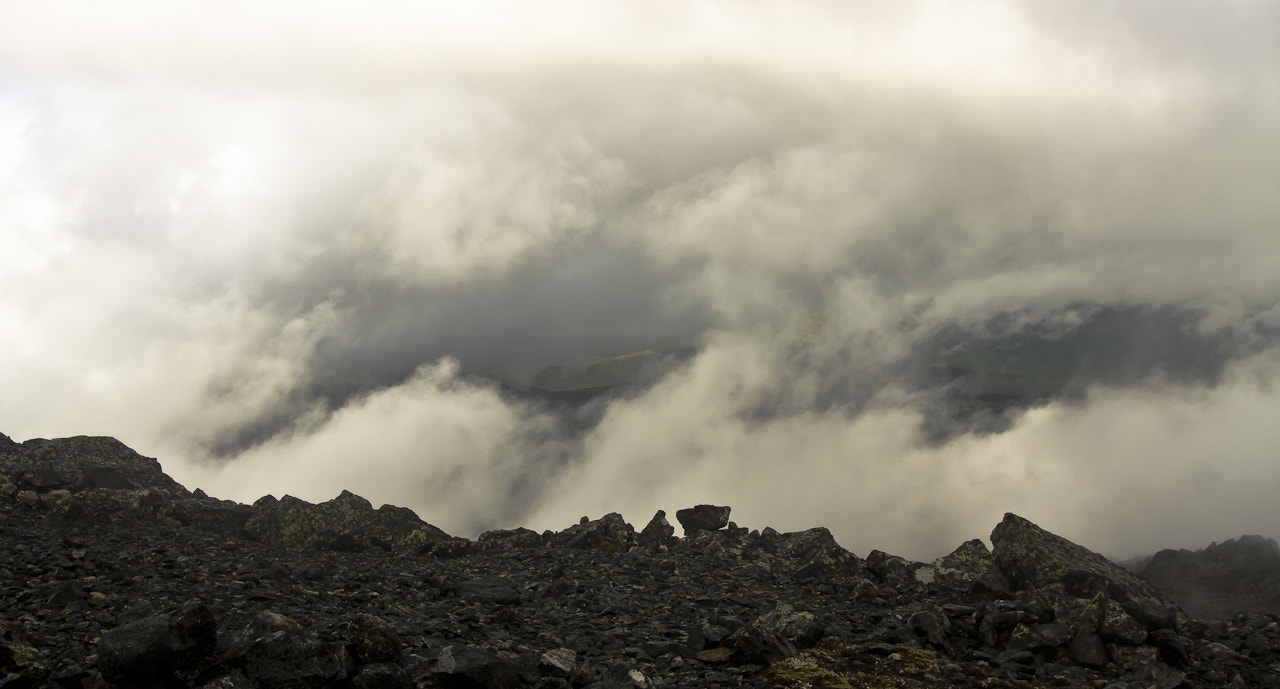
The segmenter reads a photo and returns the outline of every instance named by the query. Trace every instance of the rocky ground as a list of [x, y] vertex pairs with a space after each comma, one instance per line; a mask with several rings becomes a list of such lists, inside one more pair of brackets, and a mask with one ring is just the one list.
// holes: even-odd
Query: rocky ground
[[[162, 472], [159, 464], [106, 437], [14, 442], [0, 437], [0, 687], [412, 688], [417, 687], [654, 687], [1280, 687], [1280, 630], [1275, 613], [1239, 612], [1225, 618], [1191, 619], [1167, 593], [1128, 571], [1011, 513], [991, 533], [992, 550], [977, 539], [932, 563], [911, 562], [876, 550], [863, 559], [840, 548], [825, 528], [786, 534], [734, 526], [727, 507], [700, 506], [677, 512], [684, 538], [659, 513], [639, 532], [615, 513], [542, 535], [525, 529], [486, 533], [474, 541], [451, 537], [401, 507], [375, 508], [350, 492], [317, 506], [288, 497], [243, 505], [187, 491]], [[1248, 571], [1270, 583], [1265, 569]]]

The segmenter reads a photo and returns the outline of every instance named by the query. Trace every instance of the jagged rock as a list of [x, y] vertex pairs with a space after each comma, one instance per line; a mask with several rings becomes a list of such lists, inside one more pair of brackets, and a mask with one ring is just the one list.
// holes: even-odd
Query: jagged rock
[[715, 531], [728, 526], [731, 507], [702, 504], [694, 507], [678, 510], [676, 514], [677, 521], [683, 526], [685, 536], [690, 536], [701, 531]]
[[[522, 529], [489, 532], [475, 542], [447, 537], [394, 552], [391, 545], [423, 530], [415, 514], [399, 508], [374, 509], [354, 495], [346, 498], [355, 552], [281, 546], [280, 523], [261, 518], [249, 533], [247, 517], [281, 516], [274, 498], [255, 508], [152, 486], [117, 488], [27, 487], [34, 509], [20, 507], [18, 485], [0, 479], [0, 603], [5, 611], [0, 637], [0, 686], [9, 688], [164, 686], [173, 689], [252, 689], [265, 686], [359, 688], [527, 686], [539, 689], [721, 687], [884, 686], [894, 683], [916, 687], [1111, 686], [1280, 687], [1274, 665], [1280, 643], [1280, 620], [1260, 615], [1182, 622], [1176, 628], [1148, 629], [1106, 590], [1069, 586], [1068, 578], [975, 585], [998, 559], [974, 540], [945, 557], [923, 564], [876, 552], [863, 561], [837, 545], [825, 528], [786, 534], [767, 528], [758, 533], [735, 525], [678, 539], [655, 528], [654, 549], [617, 514], [541, 535]], [[216, 620], [217, 646], [189, 669], [114, 684], [100, 673], [103, 637], [120, 628], [189, 607], [191, 600], [205, 600]], [[476, 658], [505, 670], [491, 676], [455, 672]], [[0, 438], [0, 454], [25, 451]], [[799, 655], [765, 667], [765, 663], [794, 651]]]
[[973, 539], [964, 543], [949, 554], [932, 562], [929, 567], [932, 572], [932, 581], [922, 581], [922, 570], [918, 568], [914, 574], [916, 580], [931, 586], [937, 590], [961, 594], [970, 599], [992, 599], [1010, 593], [1010, 585], [1001, 572], [985, 543], [979, 539]]
[[98, 645], [99, 667], [104, 678], [117, 683], [130, 683], [154, 677], [161, 677], [177, 670], [193, 667], [215, 648], [217, 641], [216, 623], [208, 608], [199, 604], [173, 617], [153, 616], [109, 630], [103, 634]]
[[406, 670], [396, 664], [387, 662], [365, 664], [359, 668], [351, 679], [352, 686], [356, 689], [416, 689], [416, 685]]
[[542, 546], [542, 537], [535, 531], [522, 527], [517, 529], [505, 530], [492, 530], [482, 533], [477, 540], [477, 546], [481, 551], [494, 552], [515, 548], [537, 548]]
[[362, 663], [400, 663], [402, 659], [402, 644], [399, 637], [386, 621], [379, 617], [369, 614], [358, 614], [348, 625], [348, 637], [353, 645], [357, 660]]
[[253, 504], [253, 515], [244, 526], [247, 532], [266, 543], [294, 548], [306, 548], [342, 552], [361, 552], [371, 548], [386, 550], [397, 554], [425, 552], [436, 544], [449, 540], [448, 534], [418, 518], [411, 510], [386, 505], [375, 512], [367, 500], [346, 490], [330, 501], [314, 504], [287, 495], [279, 501], [268, 495]]
[[[921, 588], [926, 583], [932, 581], [932, 570], [922, 563], [912, 562], [898, 556], [891, 555], [879, 550], [874, 550], [869, 553], [865, 563], [866, 568], [881, 584], [900, 592], [905, 592]], [[928, 577], [918, 576], [922, 569], [930, 573]]]
[[456, 597], [462, 601], [477, 601], [498, 604], [512, 604], [521, 602], [521, 595], [509, 581], [496, 577], [485, 577], [460, 582], [454, 585], [453, 589]]
[[355, 661], [345, 644], [337, 642], [325, 643], [301, 634], [294, 634], [281, 631], [255, 641], [245, 654], [244, 659], [245, 674], [258, 686], [277, 687], [281, 689], [323, 689], [351, 677], [355, 669]]
[[953, 657], [955, 653], [947, 634], [944, 622], [945, 618], [931, 611], [921, 611], [914, 614], [908, 621], [908, 625], [915, 633], [923, 636], [926, 641], [945, 654]]
[[611, 553], [623, 553], [629, 550], [635, 541], [635, 529], [617, 513], [610, 513], [598, 520], [587, 520], [584, 516], [584, 521], [552, 535], [548, 538], [552, 544], [578, 550], [599, 550]]
[[670, 525], [666, 518], [665, 510], [658, 510], [650, 521], [639, 534], [637, 541], [640, 545], [652, 551], [656, 551], [669, 544], [674, 535], [675, 528]]
[[1044, 530], [1027, 520], [1008, 512], [990, 536], [994, 547], [993, 556], [1001, 571], [1016, 589], [1035, 588], [1061, 582], [1072, 596], [1090, 598], [1099, 593], [1106, 593], [1109, 598], [1117, 602], [1134, 618], [1151, 628], [1170, 628], [1186, 615], [1171, 600], [1151, 584], [1103, 557], [1066, 539]]
[[[40, 651], [18, 635], [4, 622], [0, 620], [0, 687], [7, 686], [11, 681], [16, 687], [35, 683], [48, 675], [49, 671], [43, 662]], [[0, 443], [0, 453], [4, 450]]]
[[865, 568], [862, 560], [839, 545], [826, 527], [816, 527], [805, 531], [771, 535], [762, 538], [769, 542], [769, 548], [775, 555], [792, 563], [794, 577], [798, 580], [827, 579], [838, 576], [854, 577], [863, 573]]
[[5, 452], [0, 452], [0, 471], [20, 487], [43, 493], [56, 489], [78, 491], [95, 488], [116, 489], [160, 488], [175, 494], [187, 494], [186, 489], [164, 473], [157, 459], [143, 457], [114, 438], [80, 436], [52, 440], [34, 439], [24, 442], [15, 450], [11, 440]]
[[1143, 577], [1164, 591], [1191, 615], [1204, 618], [1225, 617], [1248, 611], [1261, 613], [1280, 614], [1280, 546], [1273, 540], [1255, 534], [1213, 544], [1199, 551], [1177, 550], [1158, 551], [1141, 571]]
[[513, 689], [521, 684], [518, 670], [512, 663], [494, 654], [479, 648], [462, 645], [448, 645], [441, 650], [435, 673], [437, 681], [444, 687], [460, 687], [473, 686], [488, 689]]

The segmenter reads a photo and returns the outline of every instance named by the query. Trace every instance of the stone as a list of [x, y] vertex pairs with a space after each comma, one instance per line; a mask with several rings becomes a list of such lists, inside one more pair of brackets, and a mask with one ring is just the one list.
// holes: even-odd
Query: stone
[[318, 504], [313, 504], [288, 495], [278, 500], [268, 495], [254, 503], [252, 516], [245, 522], [244, 530], [265, 543], [293, 548], [309, 548], [338, 552], [364, 552], [371, 549], [403, 554], [423, 552], [450, 538], [445, 532], [419, 519], [411, 510], [385, 505], [376, 512], [366, 499], [344, 490], [334, 499]]
[[350, 680], [352, 685], [356, 689], [416, 689], [417, 685], [413, 681], [406, 670], [394, 663], [388, 662], [377, 662], [360, 666]]
[[658, 510], [654, 516], [637, 537], [637, 542], [643, 547], [651, 551], [657, 551], [661, 548], [668, 545], [670, 541], [674, 536], [674, 527], [670, 525], [666, 518], [665, 510]]
[[207, 607], [197, 605], [175, 616], [153, 616], [114, 628], [103, 633], [98, 645], [98, 665], [104, 678], [117, 683], [123, 683], [167, 675], [177, 670], [193, 667], [215, 648], [217, 641], [216, 623]]
[[703, 531], [715, 531], [728, 526], [731, 507], [702, 504], [694, 507], [678, 510], [676, 514], [677, 520], [683, 528], [685, 537]]
[[[519, 686], [521, 682], [518, 670], [512, 663], [494, 654], [479, 648], [462, 645], [448, 645], [441, 650], [435, 673], [437, 680], [445, 686], [476, 686], [488, 689], [513, 689]], [[468, 680], [472, 685], [461, 684]]]
[[522, 599], [519, 593], [509, 581], [498, 577], [484, 577], [460, 582], [454, 585], [453, 590], [455, 596], [463, 602], [475, 601], [494, 604], [518, 604]]
[[1088, 599], [1102, 592], [1121, 605], [1127, 613], [1151, 629], [1170, 628], [1186, 616], [1172, 600], [1148, 582], [1101, 556], [1064, 538], [1051, 533], [1017, 515], [1006, 513], [1004, 518], [991, 534], [994, 559], [1001, 571], [1016, 589], [1039, 588], [1054, 583], [1062, 583], [1072, 596]]
[[363, 613], [354, 617], [348, 625], [347, 637], [353, 644], [357, 661], [361, 663], [400, 663], [402, 659], [402, 644], [400, 638], [384, 619], [367, 613]]
[[1204, 619], [1228, 617], [1246, 611], [1268, 614], [1280, 615], [1280, 546], [1274, 540], [1256, 535], [1247, 535], [1220, 543], [1215, 543], [1199, 551], [1177, 550], [1163, 550], [1156, 553], [1141, 571], [1141, 576], [1165, 592], [1192, 616]]
[[324, 643], [308, 636], [283, 632], [278, 632], [255, 641], [244, 655], [244, 672], [258, 686], [268, 686], [281, 689], [321, 689], [346, 680], [354, 673], [356, 664], [345, 644], [333, 642]]
[[617, 513], [610, 513], [598, 520], [587, 520], [550, 536], [551, 544], [578, 550], [586, 550], [601, 551], [613, 554], [627, 552], [635, 542], [635, 529]]

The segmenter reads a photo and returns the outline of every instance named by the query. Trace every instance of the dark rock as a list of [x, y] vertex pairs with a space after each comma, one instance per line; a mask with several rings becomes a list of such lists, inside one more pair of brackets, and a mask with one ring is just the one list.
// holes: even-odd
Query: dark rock
[[780, 558], [790, 561], [794, 577], [801, 581], [839, 577], [854, 577], [864, 573], [865, 567], [862, 560], [839, 545], [826, 527], [818, 527], [803, 531], [779, 534], [768, 537], [771, 550]]
[[265, 543], [293, 548], [314, 548], [320, 550], [342, 552], [361, 552], [374, 548], [400, 554], [424, 552], [450, 537], [443, 531], [419, 519], [410, 509], [386, 506], [375, 511], [367, 500], [348, 491], [343, 491], [337, 498], [315, 505], [288, 495], [278, 501], [268, 496], [253, 504], [253, 515], [245, 525], [245, 530]]
[[987, 600], [1006, 595], [1010, 592], [1010, 585], [1001, 572], [985, 543], [979, 539], [973, 539], [964, 543], [949, 554], [931, 563], [932, 579], [926, 579], [928, 570], [917, 569], [914, 575], [917, 580], [937, 590], [962, 594], [971, 599]]
[[0, 453], [0, 473], [9, 477], [20, 487], [42, 492], [58, 489], [77, 491], [96, 488], [125, 489], [160, 488], [175, 494], [186, 494], [187, 490], [164, 473], [157, 459], [143, 457], [114, 438], [79, 436], [52, 440], [34, 439], [23, 442], [15, 452], [11, 443], [5, 453]]
[[650, 521], [639, 534], [637, 540], [640, 545], [652, 551], [656, 551], [664, 546], [668, 546], [674, 535], [674, 527], [670, 525], [666, 518], [665, 510], [658, 510]]
[[689, 536], [702, 531], [715, 531], [728, 526], [731, 507], [727, 506], [716, 506], [704, 504], [689, 508], [678, 510], [676, 516], [684, 531], [684, 535]]
[[1280, 548], [1274, 540], [1255, 535], [1247, 535], [1220, 544], [1216, 543], [1198, 551], [1178, 550], [1163, 550], [1157, 553], [1141, 571], [1141, 575], [1164, 591], [1191, 615], [1203, 618], [1222, 618], [1248, 611], [1280, 615]]
[[518, 528], [510, 530], [493, 530], [482, 533], [477, 540], [477, 547], [483, 552], [498, 552], [513, 549], [525, 549], [541, 547], [543, 541], [539, 533], [526, 528]]
[[442, 687], [481, 687], [485, 689], [514, 689], [522, 682], [516, 666], [509, 661], [482, 649], [463, 645], [448, 645], [441, 650], [435, 673], [435, 679]]
[[99, 666], [104, 678], [117, 683], [125, 683], [151, 677], [160, 677], [181, 669], [190, 669], [200, 662], [216, 647], [216, 624], [209, 610], [200, 604], [173, 617], [153, 616], [109, 630], [103, 634], [98, 644]]
[[865, 562], [866, 569], [877, 578], [880, 583], [899, 592], [906, 592], [916, 590], [923, 586], [922, 578], [931, 581], [932, 572], [926, 576], [917, 577], [917, 572], [924, 570], [928, 571], [924, 563], [913, 563], [901, 557], [892, 555], [879, 550], [872, 550]]
[[244, 669], [247, 676], [258, 686], [266, 686], [282, 689], [321, 689], [347, 679], [355, 672], [355, 661], [345, 644], [334, 642], [325, 643], [303, 635], [284, 632], [278, 632], [253, 642], [244, 657]]
[[630, 549], [635, 539], [634, 528], [617, 513], [610, 513], [598, 520], [587, 520], [552, 535], [549, 540], [555, 545], [578, 550], [596, 550], [612, 553], [623, 553]]
[[1102, 592], [1118, 603], [1132, 616], [1150, 628], [1170, 628], [1186, 615], [1170, 599], [1148, 582], [1099, 555], [1068, 540], [1044, 530], [1029, 521], [1008, 512], [990, 536], [994, 547], [993, 556], [1001, 571], [1016, 589], [1038, 588], [1054, 583], [1062, 583], [1072, 596], [1090, 598]]
[[515, 604], [521, 602], [521, 597], [519, 593], [510, 582], [504, 579], [495, 577], [485, 577], [456, 583], [453, 588], [455, 596], [461, 601], [477, 601], [498, 604]]
[[416, 685], [406, 670], [396, 664], [388, 662], [380, 662], [362, 665], [351, 679], [351, 685], [357, 689], [416, 689]]
[[357, 662], [369, 664], [388, 663], [400, 663], [402, 659], [402, 643], [395, 631], [382, 618], [369, 614], [359, 614], [349, 623], [347, 637], [353, 644]]

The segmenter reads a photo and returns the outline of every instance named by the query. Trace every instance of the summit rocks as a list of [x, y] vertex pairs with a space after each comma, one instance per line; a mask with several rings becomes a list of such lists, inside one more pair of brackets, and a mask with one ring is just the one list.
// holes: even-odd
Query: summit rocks
[[974, 539], [934, 562], [915, 562], [875, 550], [864, 559], [844, 549], [825, 527], [790, 533], [730, 525], [727, 507], [699, 506], [686, 511], [700, 527], [679, 539], [660, 510], [639, 533], [616, 512], [541, 534], [524, 528], [486, 532], [474, 541], [449, 536], [404, 508], [374, 506], [350, 492], [316, 505], [288, 496], [242, 505], [189, 491], [158, 471], [158, 464], [107, 438], [76, 438], [15, 443], [0, 435], [0, 687], [123, 689], [127, 687], [373, 689], [482, 688], [585, 689], [891, 686], [914, 687], [1280, 687], [1280, 624], [1276, 617], [1244, 612], [1225, 620], [1190, 619], [1156, 588], [1082, 547], [1014, 515], [1006, 515], [987, 545]]

